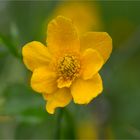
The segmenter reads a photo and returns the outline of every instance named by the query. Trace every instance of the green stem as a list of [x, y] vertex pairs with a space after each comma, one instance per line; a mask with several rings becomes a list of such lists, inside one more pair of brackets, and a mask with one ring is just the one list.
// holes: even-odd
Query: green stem
[[64, 111], [61, 107], [60, 109], [57, 116], [56, 121], [56, 128], [55, 135], [55, 139], [60, 139], [61, 135], [61, 124], [63, 115], [63, 111]]
[[67, 136], [68, 134], [68, 139], [76, 139], [75, 132], [75, 122], [74, 118], [70, 112], [68, 112], [70, 111], [65, 108], [65, 117], [68, 124], [68, 132]]

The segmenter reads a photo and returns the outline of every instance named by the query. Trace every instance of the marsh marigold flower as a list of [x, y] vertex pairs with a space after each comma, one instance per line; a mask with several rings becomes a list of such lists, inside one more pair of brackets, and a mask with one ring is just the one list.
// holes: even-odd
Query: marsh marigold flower
[[33, 73], [31, 80], [31, 87], [37, 92], [41, 93], [46, 101], [47, 101], [46, 108], [47, 111], [52, 114], [54, 113], [56, 107], [63, 107], [70, 103], [71, 100], [73, 99], [75, 103], [80, 104], [87, 104], [94, 98], [101, 93], [103, 89], [102, 85], [102, 81], [100, 76], [98, 72], [109, 57], [112, 49], [112, 41], [109, 35], [105, 32], [89, 32], [84, 35], [79, 39], [76, 29], [71, 20], [61, 16], [59, 16], [53, 20], [48, 24], [47, 37], [47, 47], [41, 43], [37, 41], [33, 41], [25, 45], [22, 50], [23, 60], [28, 69], [32, 71]]
[[95, 1], [90, 2], [78, 1], [72, 1], [66, 0], [68, 1], [64, 1], [57, 5], [57, 7], [56, 7], [53, 15], [61, 15], [67, 18], [69, 18], [73, 21], [77, 28], [79, 33], [81, 34], [85, 32], [86, 31], [90, 31], [91, 29], [98, 30], [102, 28], [102, 23], [100, 15], [100, 11], [99, 7]]

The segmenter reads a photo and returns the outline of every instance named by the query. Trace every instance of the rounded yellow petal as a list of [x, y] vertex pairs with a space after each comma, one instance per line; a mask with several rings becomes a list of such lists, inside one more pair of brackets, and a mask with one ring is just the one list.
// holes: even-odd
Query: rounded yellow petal
[[80, 47], [80, 44], [78, 36], [75, 28], [71, 20], [66, 18], [62, 16], [58, 16], [57, 18], [53, 20], [48, 24], [47, 37], [47, 44], [49, 48], [50, 51], [55, 54], [57, 52], [61, 53], [65, 51], [79, 51]]
[[99, 71], [102, 66], [104, 62], [104, 61], [101, 55], [95, 50], [91, 49], [87, 49], [83, 54], [81, 64], [82, 73], [81, 74], [82, 78], [85, 80], [92, 78], [94, 74], [95, 74]]
[[44, 100], [48, 101], [50, 98], [52, 94], [43, 93], [42, 95], [43, 95]]
[[59, 89], [54, 93], [49, 95], [49, 98], [46, 94], [47, 97], [46, 97], [48, 100], [46, 105], [46, 109], [50, 114], [54, 114], [55, 108], [59, 107], [63, 107], [70, 103], [70, 102], [72, 98], [71, 93], [70, 95], [70, 90], [67, 88], [61, 88], [63, 89]]
[[62, 2], [55, 8], [54, 15], [54, 16], [59, 15], [63, 15], [65, 17], [72, 19], [72, 20], [78, 29], [78, 32], [81, 34], [92, 29], [97, 30], [101, 29], [102, 24], [101, 22], [100, 15], [100, 11], [99, 6], [97, 6], [96, 2], [79, 1], [68, 0], [67, 2], [66, 0]]
[[24, 63], [27, 67], [29, 70], [33, 71], [34, 69], [48, 64], [50, 59], [50, 55], [48, 51], [48, 48], [43, 45], [42, 43], [35, 41], [28, 43], [27, 44], [23, 46], [22, 51], [23, 59]]
[[34, 70], [31, 80], [31, 86], [36, 92], [43, 93], [52, 93], [57, 90], [56, 76], [55, 72], [51, 71], [48, 67], [41, 67], [39, 68]]
[[88, 80], [78, 79], [75, 81], [74, 82], [72, 86], [71, 87], [71, 93], [73, 97], [75, 103], [82, 104], [86, 104], [88, 103], [94, 98], [101, 93], [103, 89], [102, 85], [102, 81], [100, 76], [99, 74], [95, 74], [93, 78]]
[[61, 78], [57, 80], [57, 84], [58, 88], [68, 87], [69, 88], [71, 86], [72, 82], [72, 80], [66, 80], [62, 78]]
[[106, 62], [110, 55], [112, 51], [112, 40], [108, 33], [104, 32], [88, 32], [88, 33], [84, 35], [81, 39], [81, 51], [83, 51], [88, 48], [96, 49], [102, 56], [104, 59], [104, 63]]

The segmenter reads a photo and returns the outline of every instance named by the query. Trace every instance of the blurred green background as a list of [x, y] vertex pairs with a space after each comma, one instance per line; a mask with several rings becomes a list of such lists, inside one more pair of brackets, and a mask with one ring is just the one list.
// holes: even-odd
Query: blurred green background
[[[60, 138], [67, 139], [140, 139], [140, 60], [140, 1], [88, 1], [75, 1], [71, 2], [57, 1], [0, 1], [0, 80], [0, 139], [53, 139], [57, 137], [55, 135], [59, 130]], [[100, 72], [102, 76], [104, 84], [104, 92], [87, 105], [75, 105], [73, 102], [65, 108], [61, 117], [61, 122], [58, 123], [58, 108], [54, 115], [49, 115], [45, 109], [45, 102], [40, 94], [34, 92], [30, 87], [30, 81], [31, 73], [25, 67], [22, 61], [21, 50], [22, 46], [28, 42], [35, 40], [45, 43], [47, 24], [49, 21], [60, 13], [61, 15], [61, 9], [64, 13], [68, 13], [72, 16], [76, 14], [81, 18], [75, 18], [80, 20], [81, 24], [89, 26], [86, 30], [105, 31], [109, 33], [113, 40], [113, 51], [111, 57]], [[85, 7], [90, 10], [85, 13], [89, 19], [79, 14], [74, 7], [75, 3], [80, 6]], [[66, 7], [67, 5], [71, 5], [70, 7]], [[83, 7], [80, 11], [84, 11]]]

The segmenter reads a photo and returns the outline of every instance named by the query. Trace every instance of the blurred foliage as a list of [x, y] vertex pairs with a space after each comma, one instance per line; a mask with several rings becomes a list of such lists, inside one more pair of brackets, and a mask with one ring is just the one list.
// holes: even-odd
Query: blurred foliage
[[[104, 92], [90, 104], [86, 106], [79, 106], [72, 103], [63, 110], [63, 115], [61, 121], [60, 137], [68, 139], [81, 139], [85, 138], [106, 139], [140, 139], [140, 112], [139, 108], [140, 94], [140, 38], [139, 40], [140, 32], [140, 1], [97, 1], [96, 3], [91, 1], [90, 6], [93, 10], [100, 9], [100, 13], [99, 15], [103, 26], [99, 30], [108, 32], [111, 36], [113, 40], [113, 52], [110, 59], [101, 72], [104, 83]], [[46, 138], [51, 139], [55, 138], [55, 135], [58, 122], [57, 117], [59, 113], [59, 108], [54, 116], [50, 115], [45, 111], [45, 101], [43, 101], [41, 95], [36, 93], [29, 87], [30, 83], [29, 79], [31, 75], [24, 67], [21, 60], [21, 48], [25, 43], [33, 40], [37, 40], [45, 43], [47, 24], [50, 18], [54, 16], [55, 11], [59, 9], [63, 3], [63, 1], [0, 1], [0, 16], [2, 17], [0, 21], [0, 139], [40, 139]], [[79, 5], [83, 3], [83, 2], [78, 1]], [[88, 4], [90, 2], [83, 1]]]

